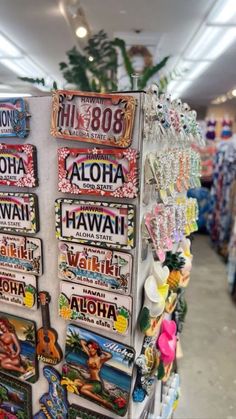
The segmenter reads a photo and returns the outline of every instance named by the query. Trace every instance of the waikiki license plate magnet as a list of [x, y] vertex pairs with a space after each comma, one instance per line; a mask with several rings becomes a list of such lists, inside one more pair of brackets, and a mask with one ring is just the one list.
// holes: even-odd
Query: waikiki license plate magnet
[[38, 276], [42, 275], [42, 249], [41, 240], [37, 238], [22, 236], [12, 235], [0, 233], [0, 267], [10, 269], [8, 270], [16, 271], [24, 273], [29, 273]]
[[70, 283], [65, 281], [61, 281], [60, 288], [61, 290], [58, 302], [59, 302], [59, 314], [63, 319], [76, 321], [86, 327], [89, 326], [102, 329], [118, 335], [127, 335], [131, 322], [132, 298], [129, 296], [119, 295], [114, 293], [76, 284]]
[[10, 137], [16, 137], [23, 138], [27, 136], [29, 131], [29, 122], [28, 118], [30, 115], [27, 110], [27, 105], [23, 98], [14, 98], [12, 99], [4, 99], [0, 100], [0, 136], [5, 138]]
[[135, 245], [134, 234], [134, 205], [98, 202], [63, 199], [57, 199], [55, 204], [56, 216], [56, 237], [61, 240], [72, 241], [93, 245], [109, 247], [132, 249]]
[[28, 144], [22, 145], [4, 144], [0, 144], [0, 185], [6, 185], [20, 187], [33, 187], [37, 186], [36, 163], [36, 148], [32, 145]]
[[125, 253], [109, 249], [97, 248], [80, 244], [58, 241], [58, 275], [60, 279], [71, 281], [84, 285], [89, 285], [103, 290], [114, 291], [124, 294], [130, 294], [132, 275], [132, 255]]
[[58, 150], [58, 169], [59, 179], [58, 186], [60, 191], [65, 193], [120, 197], [121, 198], [136, 198], [138, 191], [138, 152], [133, 149], [122, 150], [92, 149], [72, 149], [64, 147]]
[[4, 303], [11, 304], [20, 307], [37, 310], [37, 281], [34, 275], [18, 273], [14, 272], [4, 269], [0, 269], [0, 301]]
[[38, 205], [37, 198], [35, 194], [14, 193], [6, 193], [0, 192], [0, 230], [5, 231], [9, 231], [23, 233], [30, 233], [32, 234], [37, 232], [39, 228], [38, 215]]
[[132, 141], [132, 135], [136, 105], [136, 99], [132, 96], [120, 94], [107, 94], [91, 93], [75, 91], [60, 90], [53, 93], [52, 109], [51, 128], [50, 132], [54, 137], [116, 147], [122, 148], [126, 148], [130, 146]]

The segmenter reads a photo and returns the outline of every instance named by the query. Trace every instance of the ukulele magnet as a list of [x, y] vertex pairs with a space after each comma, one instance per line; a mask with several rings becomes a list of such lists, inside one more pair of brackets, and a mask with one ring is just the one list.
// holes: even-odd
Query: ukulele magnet
[[67, 193], [117, 197], [122, 198], [133, 198], [137, 197], [138, 191], [138, 152], [133, 149], [121, 150], [84, 149], [73, 149], [64, 147], [58, 150], [58, 165], [59, 177], [58, 182], [59, 191]]
[[58, 275], [60, 279], [71, 281], [84, 285], [90, 285], [96, 288], [103, 290], [119, 292], [121, 294], [129, 294], [130, 292], [132, 275], [132, 255], [125, 253], [116, 251], [109, 249], [98, 248], [72, 243], [58, 241]]
[[42, 275], [42, 243], [39, 238], [35, 238], [24, 236], [20, 236], [0, 233], [0, 268], [6, 268], [13, 271], [18, 271], [24, 273], [29, 273], [38, 276]]
[[0, 373], [0, 388], [1, 392], [0, 403], [0, 418], [5, 419], [32, 419], [32, 387], [28, 384], [2, 373]]
[[4, 99], [0, 100], [0, 137], [8, 138], [9, 137], [16, 137], [23, 138], [27, 136], [29, 132], [29, 116], [27, 104], [23, 98], [13, 98], [11, 99]]
[[37, 281], [34, 275], [18, 273], [10, 271], [4, 269], [0, 269], [0, 302], [13, 305], [20, 307], [36, 310], [37, 308]]
[[132, 135], [136, 106], [136, 100], [133, 96], [118, 94], [108, 94], [81, 92], [73, 90], [59, 90], [53, 92], [52, 107], [51, 128], [50, 132], [52, 136], [62, 139], [74, 140], [96, 144], [112, 146], [110, 147], [126, 148], [130, 146], [132, 139]]
[[135, 209], [133, 205], [103, 202], [72, 200], [60, 198], [56, 200], [55, 206], [56, 216], [56, 237], [62, 240], [70, 241], [99, 246], [132, 249], [135, 245], [134, 231]]
[[34, 194], [12, 193], [8, 193], [0, 192], [0, 230], [5, 231], [9, 231], [26, 234], [30, 233], [32, 234], [37, 233], [39, 229], [38, 210], [38, 205], [37, 196]]
[[54, 365], [58, 364], [61, 360], [63, 355], [60, 347], [57, 341], [58, 336], [56, 331], [50, 326], [49, 305], [50, 301], [50, 297], [49, 293], [45, 291], [41, 291], [38, 295], [41, 308], [42, 316], [42, 321], [43, 325], [37, 332], [37, 348], [36, 348], [38, 359], [39, 360], [45, 363]]
[[100, 329], [100, 328], [110, 333], [114, 333], [118, 336], [122, 336], [127, 335], [130, 328], [132, 307], [132, 298], [129, 296], [118, 295], [114, 293], [106, 291], [102, 291], [94, 288], [61, 281], [60, 287], [61, 291], [59, 298], [59, 315], [66, 320], [73, 320], [76, 322], [96, 328]]
[[0, 346], [1, 350], [0, 355], [0, 371], [16, 377], [23, 381], [34, 383], [38, 380], [38, 366], [36, 356], [36, 326], [34, 321], [1, 312], [0, 315]]

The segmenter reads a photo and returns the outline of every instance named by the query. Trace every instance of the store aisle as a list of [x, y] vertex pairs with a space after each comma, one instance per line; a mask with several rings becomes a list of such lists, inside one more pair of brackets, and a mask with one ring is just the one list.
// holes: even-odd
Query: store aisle
[[186, 292], [188, 304], [188, 313], [181, 341], [184, 356], [179, 362], [179, 369], [181, 380], [181, 397], [179, 406], [174, 416], [175, 419], [236, 419], [236, 307], [231, 301], [227, 292], [226, 273], [226, 266], [212, 249], [207, 236], [196, 235], [193, 245], [194, 265], [190, 284]]

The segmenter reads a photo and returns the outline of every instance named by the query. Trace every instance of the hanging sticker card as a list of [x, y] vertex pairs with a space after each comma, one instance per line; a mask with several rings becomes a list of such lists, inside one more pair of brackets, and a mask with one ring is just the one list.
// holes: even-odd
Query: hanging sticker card
[[0, 301], [4, 303], [11, 304], [20, 307], [37, 310], [37, 285], [36, 278], [34, 275], [18, 273], [3, 269], [0, 269]]
[[[67, 390], [87, 399], [111, 411], [119, 416], [124, 416], [127, 412], [131, 388], [133, 364], [135, 356], [135, 352], [133, 348], [77, 326], [70, 324], [67, 328], [65, 355], [66, 362], [63, 366], [62, 373], [62, 384], [66, 386]], [[75, 346], [75, 338], [76, 340], [76, 351], [74, 350]]]
[[71, 283], [65, 281], [61, 281], [60, 288], [60, 294], [58, 302], [59, 306], [59, 314], [63, 319], [77, 321], [87, 327], [92, 326], [90, 327], [100, 328], [111, 333], [114, 333], [118, 335], [127, 335], [131, 323], [132, 299], [130, 296], [118, 295], [114, 293], [106, 291], [101, 291], [94, 288]]
[[0, 418], [5, 419], [32, 419], [32, 387], [28, 384], [2, 373], [0, 373], [0, 388], [1, 392], [0, 403]]
[[23, 138], [27, 136], [29, 132], [29, 122], [28, 117], [30, 116], [27, 110], [27, 105], [23, 98], [13, 98], [7, 99], [0, 99], [0, 137], [16, 137]]
[[52, 136], [64, 139], [74, 140], [121, 148], [127, 148], [131, 145], [136, 103], [136, 99], [132, 96], [121, 94], [113, 94], [93, 93], [63, 90], [53, 92], [51, 127], [50, 132]]
[[62, 279], [79, 283], [83, 285], [89, 285], [103, 290], [114, 291], [124, 294], [129, 294], [130, 292], [132, 276], [132, 255], [125, 253], [116, 251], [109, 249], [97, 248], [89, 246], [66, 242], [58, 242], [58, 275], [60, 279]]
[[37, 232], [39, 228], [38, 211], [38, 205], [37, 196], [34, 194], [12, 193], [6, 193], [0, 192], [0, 230], [5, 231], [24, 233], [30, 233], [32, 234]]
[[138, 153], [135, 149], [121, 150], [83, 149], [72, 149], [64, 147], [58, 150], [58, 165], [59, 181], [58, 183], [59, 191], [67, 193], [117, 197], [124, 198], [136, 198], [138, 191]]
[[36, 382], [38, 378], [37, 360], [36, 353], [36, 325], [33, 321], [12, 315], [6, 313], [0, 312], [0, 371], [14, 376], [23, 381], [28, 381], [32, 383]]
[[4, 144], [0, 144], [0, 185], [6, 185], [20, 187], [33, 187], [37, 186], [36, 163], [36, 148], [32, 145], [28, 144], [22, 145]]
[[100, 246], [131, 249], [135, 246], [134, 233], [134, 206], [124, 204], [74, 200], [64, 199], [57, 199], [55, 204], [56, 214], [56, 237], [61, 240], [72, 241]]
[[17, 271], [25, 273], [30, 273], [38, 276], [42, 275], [42, 247], [41, 240], [37, 238], [22, 236], [12, 235], [0, 233], [0, 268], [6, 268], [13, 271]]

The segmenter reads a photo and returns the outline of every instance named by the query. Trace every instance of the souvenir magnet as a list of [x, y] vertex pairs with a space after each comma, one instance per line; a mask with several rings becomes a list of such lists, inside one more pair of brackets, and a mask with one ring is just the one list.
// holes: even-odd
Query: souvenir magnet
[[35, 276], [30, 274], [22, 273], [18, 273], [3, 269], [0, 269], [0, 302], [14, 305], [25, 308], [36, 310], [37, 308], [37, 281]]
[[111, 146], [111, 147], [126, 148], [130, 146], [132, 139], [132, 135], [136, 105], [136, 100], [133, 96], [118, 94], [105, 94], [82, 92], [76, 91], [61, 90], [53, 92], [51, 126], [51, 135], [58, 138], [73, 140]]
[[5, 313], [0, 312], [0, 370], [7, 374], [12, 375], [18, 378], [22, 381], [27, 381], [33, 383], [37, 381], [38, 377], [38, 368], [36, 356], [36, 326], [35, 322], [30, 320]]
[[0, 185], [6, 185], [20, 187], [25, 187], [29, 188], [37, 186], [36, 163], [36, 148], [32, 145], [28, 144], [22, 145], [4, 144], [0, 144]]
[[61, 240], [72, 241], [93, 245], [100, 246], [131, 249], [135, 246], [134, 233], [134, 217], [135, 213], [134, 206], [130, 205], [114, 203], [61, 199], [57, 199], [55, 203], [56, 217], [56, 237]]
[[66, 320], [73, 320], [79, 323], [84, 323], [83, 326], [90, 327], [100, 328], [110, 333], [114, 333], [118, 335], [127, 335], [130, 328], [132, 307], [132, 298], [129, 296], [120, 295], [110, 292], [102, 290], [102, 291], [94, 288], [77, 284], [69, 283], [65, 281], [61, 281], [60, 288], [60, 294], [58, 302], [59, 306], [59, 315]]
[[0, 99], [0, 137], [16, 137], [23, 138], [27, 136], [29, 131], [29, 123], [28, 118], [30, 115], [27, 110], [27, 105], [23, 98], [19, 98], [7, 99]]
[[78, 244], [70, 242], [62, 242], [58, 241], [58, 275], [60, 279], [62, 279], [79, 283], [83, 285], [90, 285], [99, 289], [118, 292], [122, 294], [129, 294], [130, 292], [132, 276], [132, 255], [122, 252], [109, 249], [97, 248]]
[[10, 235], [5, 233], [0, 233], [0, 268], [6, 268], [13, 271], [17, 271], [25, 273], [27, 272], [38, 276], [42, 275], [42, 246], [40, 238], [35, 238], [24, 236]]
[[133, 198], [137, 197], [138, 191], [138, 152], [133, 149], [122, 150], [92, 149], [72, 149], [64, 147], [58, 150], [58, 185], [59, 191], [67, 193], [104, 196], [109, 196], [123, 198]]
[[42, 362], [54, 365], [58, 364], [61, 360], [63, 355], [61, 349], [58, 344], [57, 339], [58, 338], [57, 333], [50, 325], [49, 307], [50, 297], [49, 293], [45, 291], [41, 291], [38, 295], [39, 295], [39, 300], [41, 308], [42, 318], [42, 326], [37, 332], [37, 346], [36, 351], [37, 349], [38, 360], [42, 361]]
[[0, 373], [0, 418], [5, 419], [32, 419], [32, 387], [28, 384], [7, 375]]
[[110, 417], [109, 417], [93, 411], [84, 407], [72, 404], [69, 408], [68, 413], [68, 419], [110, 419]]
[[63, 373], [62, 384], [66, 386], [68, 391], [85, 398], [107, 409], [120, 416], [124, 416], [127, 412], [132, 380], [132, 374], [135, 352], [133, 348], [77, 326], [70, 324], [67, 328], [67, 332], [65, 356], [66, 362], [63, 366]]
[[177, 340], [176, 333], [177, 329], [175, 321], [169, 320], [164, 319], [161, 326], [161, 332], [156, 342], [156, 346], [160, 353], [160, 361], [158, 367], [158, 378], [163, 380], [165, 383], [169, 377], [171, 371], [172, 365], [176, 355], [176, 348]]
[[61, 376], [56, 369], [50, 366], [45, 366], [43, 369], [43, 376], [47, 379], [49, 387], [48, 388], [48, 392], [44, 394], [40, 397], [39, 403], [40, 403], [41, 409], [35, 416], [34, 414], [34, 419], [48, 418], [67, 419], [68, 417], [68, 406], [69, 408], [67, 397], [67, 392], [65, 388], [61, 384]]
[[28, 234], [29, 233], [33, 234], [38, 232], [39, 228], [38, 211], [38, 203], [36, 194], [12, 193], [8, 193], [0, 192], [0, 230], [5, 231], [15, 232]]

